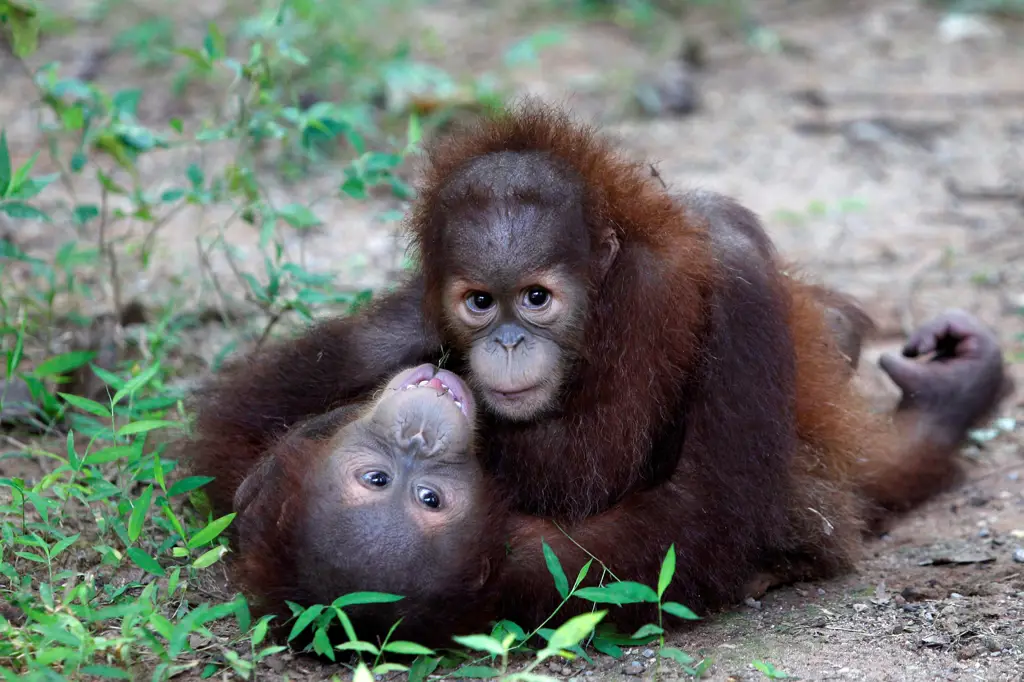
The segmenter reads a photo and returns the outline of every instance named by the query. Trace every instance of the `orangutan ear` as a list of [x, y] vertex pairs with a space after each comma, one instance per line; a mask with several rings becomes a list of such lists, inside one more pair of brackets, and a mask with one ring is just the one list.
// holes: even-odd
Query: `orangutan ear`
[[281, 473], [277, 457], [271, 455], [264, 458], [259, 464], [243, 481], [236, 491], [233, 501], [233, 510], [240, 515], [248, 509], [271, 481]]
[[599, 279], [603, 279], [611, 268], [616, 258], [620, 248], [620, 243], [617, 235], [613, 229], [609, 229], [603, 234], [595, 252], [595, 256]]

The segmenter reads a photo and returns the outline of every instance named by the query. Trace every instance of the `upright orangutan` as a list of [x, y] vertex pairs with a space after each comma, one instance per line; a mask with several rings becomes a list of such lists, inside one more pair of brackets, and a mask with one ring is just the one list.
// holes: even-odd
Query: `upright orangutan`
[[[225, 369], [200, 396], [195, 454], [202, 470], [220, 473], [210, 490], [215, 507], [228, 510], [238, 480], [280, 435], [297, 422], [360, 399], [401, 366], [446, 360], [446, 366], [465, 377], [482, 404], [480, 458], [514, 511], [509, 555], [499, 566], [500, 614], [529, 626], [550, 613], [558, 602], [541, 551], [541, 537], [553, 547], [572, 576], [592, 552], [622, 579], [654, 584], [665, 550], [673, 543], [680, 560], [667, 596], [701, 613], [738, 600], [761, 575], [774, 582], [825, 577], [850, 567], [865, 523], [912, 507], [954, 481], [955, 453], [968, 428], [997, 405], [1004, 377], [999, 349], [974, 322], [960, 327], [943, 318], [920, 338], [952, 338], [954, 350], [926, 369], [889, 355], [884, 366], [907, 396], [895, 418], [872, 414], [849, 382], [848, 363], [823, 312], [821, 291], [782, 272], [769, 239], [751, 211], [710, 192], [672, 196], [639, 164], [621, 158], [590, 129], [549, 108], [527, 105], [440, 141], [429, 150], [429, 164], [410, 218], [422, 270], [359, 314], [318, 324], [296, 340], [279, 344]], [[625, 628], [653, 614], [637, 609], [614, 617]], [[831, 306], [855, 329], [862, 317], [856, 307]], [[560, 613], [567, 616], [588, 606], [571, 602]]]

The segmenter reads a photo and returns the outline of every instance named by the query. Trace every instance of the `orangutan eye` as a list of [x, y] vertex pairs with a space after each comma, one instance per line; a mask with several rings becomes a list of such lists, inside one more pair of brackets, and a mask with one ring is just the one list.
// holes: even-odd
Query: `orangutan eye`
[[429, 508], [434, 509], [439, 508], [441, 503], [440, 498], [437, 493], [430, 489], [422, 486], [417, 488], [416, 494], [420, 502]]
[[469, 294], [466, 298], [466, 305], [472, 312], [477, 313], [485, 312], [493, 306], [494, 302], [493, 298], [489, 293], [477, 291]]
[[386, 487], [390, 482], [390, 478], [386, 473], [378, 471], [374, 471], [366, 473], [362, 476], [362, 480], [368, 484], [375, 487]]
[[536, 286], [528, 289], [525, 294], [524, 298], [524, 302], [527, 307], [534, 308], [540, 308], [546, 305], [549, 301], [551, 297], [550, 292], [542, 287]]

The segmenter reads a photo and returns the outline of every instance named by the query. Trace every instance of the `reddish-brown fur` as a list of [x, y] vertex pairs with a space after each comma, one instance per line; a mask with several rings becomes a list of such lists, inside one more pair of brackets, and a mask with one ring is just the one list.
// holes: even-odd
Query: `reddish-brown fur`
[[[378, 585], [360, 585], [350, 578], [347, 585], [331, 585], [342, 594], [379, 588], [408, 598], [395, 603], [345, 608], [357, 632], [369, 638], [382, 638], [399, 620], [403, 620], [391, 639], [409, 639], [428, 646], [450, 645], [449, 632], [470, 630], [480, 625], [480, 613], [492, 613], [497, 594], [489, 590], [480, 567], [499, 563], [502, 553], [501, 535], [507, 512], [491, 481], [485, 479], [461, 504], [472, 509], [473, 521], [441, 532], [457, 533], [459, 553], [440, 557], [429, 555], [417, 564], [415, 574], [391, 575], [381, 566], [398, 565], [385, 550], [389, 538], [378, 538], [372, 529], [360, 537], [344, 538], [330, 545], [336, 550], [334, 563], [345, 564], [345, 575], [366, 575], [367, 557], [361, 551], [367, 538], [375, 538], [377, 546], [369, 548], [376, 552], [370, 571], [376, 571]], [[353, 404], [299, 424], [270, 448], [235, 499], [234, 506], [239, 515], [233, 527], [233, 539], [240, 552], [231, 565], [232, 576], [254, 602], [257, 613], [277, 613], [276, 627], [283, 627], [290, 612], [286, 601], [307, 605], [319, 602], [301, 583], [298, 570], [303, 550], [301, 527], [313, 501], [311, 474], [331, 451], [331, 439], [340, 429], [366, 411], [366, 406]], [[340, 515], [346, 500], [339, 496], [335, 501]], [[478, 500], [488, 502], [488, 508], [479, 509]], [[307, 642], [311, 631], [299, 642]]]
[[[588, 283], [593, 303], [580, 355], [556, 412], [526, 423], [508, 423], [488, 415], [482, 423], [484, 463], [520, 514], [509, 556], [499, 574], [501, 614], [527, 626], [548, 615], [559, 601], [541, 554], [541, 536], [553, 547], [572, 577], [587, 558], [577, 543], [606, 563], [619, 578], [655, 584], [663, 553], [674, 543], [678, 556], [676, 577], [666, 596], [701, 612], [738, 600], [754, 575], [768, 573], [778, 582], [826, 577], [851, 566], [864, 525], [884, 511], [909, 508], [949, 485], [954, 453], [965, 433], [949, 433], [914, 410], [901, 410], [895, 428], [887, 416], [874, 416], [848, 382], [849, 371], [823, 315], [821, 291], [781, 273], [771, 245], [753, 214], [727, 199], [708, 195], [670, 196], [641, 164], [624, 160], [590, 130], [551, 110], [530, 106], [480, 125], [433, 146], [422, 190], [411, 217], [424, 270], [356, 316], [320, 324], [301, 337], [228, 367], [201, 397], [194, 454], [201, 473], [219, 477], [209, 488], [217, 513], [228, 511], [235, 488], [277, 436], [299, 421], [360, 397], [401, 366], [448, 356], [448, 368], [466, 374], [463, 352], [446, 326], [440, 297], [449, 255], [437, 247], [447, 226], [445, 217], [455, 206], [439, 205], [440, 190], [466, 162], [492, 151], [546, 151], [576, 171], [585, 184], [585, 218], [595, 241], [612, 230], [622, 246], [606, 278]], [[243, 557], [253, 592], [267, 592], [287, 569], [265, 556], [285, 554], [269, 540], [264, 552]], [[573, 599], [562, 616], [588, 607]], [[554, 519], [574, 537], [571, 543], [552, 523]], [[980, 393], [986, 411], [997, 398]], [[651, 617], [638, 610], [613, 616]]]

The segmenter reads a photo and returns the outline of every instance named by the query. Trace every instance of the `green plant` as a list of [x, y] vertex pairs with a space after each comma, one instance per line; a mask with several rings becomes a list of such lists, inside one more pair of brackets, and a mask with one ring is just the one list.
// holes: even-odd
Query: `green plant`
[[[310, 268], [289, 246], [323, 226], [329, 201], [346, 211], [383, 195], [400, 207], [413, 196], [403, 166], [426, 128], [441, 123], [453, 107], [494, 104], [496, 93], [480, 81], [465, 84], [413, 56], [414, 37], [395, 29], [386, 41], [373, 40], [366, 28], [409, 10], [416, 0], [357, 0], [339, 5], [300, 0], [264, 4], [228, 3], [228, 18], [205, 24], [196, 45], [182, 38], [182, 27], [130, 0], [98, 2], [88, 17], [68, 18], [28, 0], [0, 0], [0, 29], [25, 82], [33, 85], [40, 114], [30, 149], [0, 129], [0, 341], [6, 369], [0, 395], [7, 449], [0, 458], [28, 468], [0, 479], [0, 674], [5, 679], [170, 679], [186, 671], [251, 679], [267, 669], [268, 660], [308, 635], [309, 649], [350, 669], [361, 682], [390, 671], [407, 671], [414, 682], [450, 668], [455, 676], [529, 681], [547, 679], [537, 668], [552, 657], [589, 659], [593, 651], [622, 658], [624, 647], [657, 643], [660, 657], [699, 677], [710, 665], [666, 644], [664, 614], [688, 620], [696, 618], [684, 605], [662, 599], [676, 569], [674, 547], [665, 557], [657, 589], [619, 580], [602, 564], [598, 587], [581, 587], [597, 560], [591, 558], [571, 584], [549, 546], [544, 555], [563, 604], [531, 633], [506, 620], [485, 633], [458, 638], [450, 651], [436, 652], [409, 641], [362, 642], [345, 613], [347, 607], [402, 598], [378, 593], [345, 594], [330, 604], [292, 608], [286, 644], [267, 642], [273, 618], [253, 619], [245, 599], [229, 591], [218, 574], [234, 514], [213, 518], [204, 510], [203, 479], [181, 471], [171, 448], [190, 431], [182, 379], [244, 347], [258, 346], [287, 324], [305, 324], [322, 311], [350, 311], [372, 296], [371, 289], [337, 285], [339, 271]], [[117, 18], [110, 41], [137, 69], [174, 76], [170, 92], [178, 97], [201, 85], [204, 110], [195, 116], [144, 116], [149, 89], [71, 76], [57, 62], [36, 61], [39, 38], [89, 25], [101, 29]], [[163, 301], [132, 283], [157, 277], [169, 251], [193, 250], [197, 272], [172, 272]], [[613, 628], [614, 611], [597, 607], [643, 602], [657, 605], [658, 621], [624, 636]], [[561, 34], [541, 31], [508, 50], [507, 64], [527, 62]], [[315, 167], [331, 180], [327, 198], [300, 199], [308, 169]], [[229, 329], [199, 361], [196, 337], [213, 321]], [[557, 625], [558, 615], [571, 598], [588, 601], [592, 610]], [[240, 228], [255, 238], [247, 256], [232, 236]], [[187, 224], [207, 225], [185, 240], [174, 233]], [[396, 655], [416, 657], [408, 666], [387, 659]], [[132, 323], [126, 311], [137, 307], [146, 313]], [[34, 231], [46, 239], [18, 241]]]
[[[204, 479], [183, 475], [167, 448], [189, 430], [179, 378], [190, 331], [204, 313], [182, 307], [192, 293], [143, 304], [148, 321], [125, 329], [122, 345], [101, 337], [78, 347], [68, 341], [106, 317], [118, 318], [130, 307], [125, 283], [149, 273], [160, 260], [159, 237], [182, 216], [227, 207], [231, 216], [194, 240], [198, 263], [206, 265], [217, 253], [229, 262], [231, 283], [205, 266], [201, 274], [221, 321], [256, 319], [249, 329], [239, 328], [217, 356], [222, 357], [246, 337], [259, 344], [282, 322], [313, 319], [314, 308], [359, 306], [372, 292], [340, 290], [332, 273], [312, 271], [287, 254], [288, 236], [316, 228], [322, 221], [309, 203], [273, 201], [262, 158], [279, 148], [315, 161], [317, 145], [344, 140], [349, 152], [334, 169], [337, 202], [361, 201], [382, 189], [402, 199], [412, 194], [397, 171], [421, 135], [418, 117], [408, 117], [403, 145], [365, 136], [340, 105], [324, 102], [302, 110], [283, 100], [276, 77], [284, 61], [302, 62], [303, 53], [263, 38], [248, 42], [243, 60], [229, 57], [228, 38], [211, 23], [199, 48], [182, 47], [169, 39], [165, 24], [142, 23], [118, 35], [115, 46], [153, 52], [136, 55], [151, 69], [183, 61], [212, 84], [224, 83], [224, 112], [204, 121], [170, 119], [150, 125], [139, 118], [144, 91], [133, 87], [111, 92], [94, 82], [63, 76], [56, 62], [37, 68], [22, 60], [21, 72], [35, 87], [42, 110], [39, 145], [18, 164], [7, 133], [0, 130], [0, 216], [20, 229], [0, 240], [0, 331], [6, 371], [0, 399], [5, 419], [21, 429], [6, 437], [5, 460], [42, 463], [35, 475], [0, 478], [0, 671], [5, 679], [71, 679], [92, 675], [116, 679], [165, 679], [198, 666], [207, 676], [225, 668], [244, 678], [283, 647], [264, 645], [269, 620], [252, 623], [245, 600], [211, 598], [200, 586], [228, 550], [221, 537], [234, 517], [209, 518], [201, 514]], [[40, 27], [33, 4], [6, 1], [0, 4], [3, 31], [19, 61], [34, 54]], [[189, 150], [200, 153], [173, 181], [147, 179], [144, 165]], [[231, 221], [240, 221], [258, 234], [258, 256], [254, 264], [239, 257], [224, 232]], [[25, 227], [50, 234], [53, 248], [23, 248], [10, 237]], [[205, 149], [219, 146], [232, 151], [218, 163], [206, 162]], [[81, 376], [99, 385], [85, 391]], [[56, 172], [35, 173], [44, 163]]]
[[790, 679], [791, 676], [775, 667], [772, 663], [764, 661], [753, 661], [752, 666], [770, 679]]

